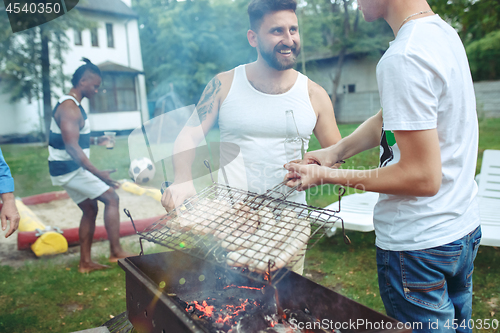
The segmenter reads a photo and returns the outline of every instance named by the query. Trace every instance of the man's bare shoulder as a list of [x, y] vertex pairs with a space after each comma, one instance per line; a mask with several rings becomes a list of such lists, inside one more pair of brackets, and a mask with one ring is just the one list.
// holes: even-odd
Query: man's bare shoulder
[[235, 70], [234, 69], [224, 72], [222, 72], [216, 75], [216, 78], [220, 81], [222, 86], [231, 85], [234, 77]]
[[62, 119], [70, 121], [72, 120], [75, 121], [79, 121], [83, 119], [80, 109], [73, 100], [69, 99], [64, 101], [60, 104], [56, 110], [55, 115], [54, 115], [57, 121], [59, 121]]
[[220, 88], [221, 86], [220, 93], [221, 103], [224, 101], [228, 94], [234, 77], [235, 70], [233, 69], [228, 71], [217, 74], [214, 79], [217, 79], [220, 83]]
[[328, 97], [328, 93], [326, 91], [322, 86], [315, 82], [310, 79], [308, 79], [308, 92], [311, 99], [311, 100], [314, 98], [323, 98]]

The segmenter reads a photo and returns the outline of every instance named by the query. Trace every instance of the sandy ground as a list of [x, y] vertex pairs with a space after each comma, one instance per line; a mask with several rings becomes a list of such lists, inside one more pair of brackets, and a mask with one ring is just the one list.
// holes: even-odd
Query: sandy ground
[[[59, 227], [61, 229], [78, 228], [82, 213], [78, 206], [70, 199], [64, 199], [36, 205], [28, 206], [40, 219], [45, 226]], [[6, 239], [4, 237], [5, 233], [0, 231], [0, 265], [7, 265], [15, 267], [20, 267], [27, 261], [47, 260], [59, 263], [63, 263], [79, 257], [80, 250], [79, 246], [70, 246], [67, 253], [37, 258], [31, 250], [17, 250], [17, 232]], [[118, 188], [117, 192], [120, 198], [120, 222], [129, 220], [123, 211], [124, 207], [129, 210], [134, 220], [136, 220], [163, 215], [166, 212], [159, 202], [147, 195], [138, 196]], [[136, 234], [131, 236], [122, 237], [121, 241], [124, 249], [136, 253], [140, 252], [139, 238]], [[109, 256], [109, 241], [102, 241], [93, 243], [92, 250], [92, 256], [97, 257], [101, 255]], [[96, 223], [98, 225], [104, 225], [103, 215], [104, 205], [99, 201], [99, 212]]]

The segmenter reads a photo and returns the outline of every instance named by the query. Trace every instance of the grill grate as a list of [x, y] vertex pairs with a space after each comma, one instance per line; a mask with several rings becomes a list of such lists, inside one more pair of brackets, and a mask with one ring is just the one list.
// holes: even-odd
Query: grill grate
[[[327, 231], [340, 221], [343, 227], [343, 220], [335, 214], [339, 211], [322, 209], [285, 200], [295, 189], [287, 188], [284, 182], [261, 195], [220, 184], [214, 183], [186, 201], [180, 206], [141, 232], [139, 232], [142, 247], [142, 239], [162, 245], [170, 249], [182, 251], [201, 259], [223, 267], [257, 281], [277, 283], [285, 274], [278, 274], [285, 268], [293, 269], [302, 264], [306, 249], [315, 245]], [[339, 188], [339, 209], [340, 211], [340, 198], [346, 189]], [[344, 232], [344, 240], [348, 243], [348, 239]]]

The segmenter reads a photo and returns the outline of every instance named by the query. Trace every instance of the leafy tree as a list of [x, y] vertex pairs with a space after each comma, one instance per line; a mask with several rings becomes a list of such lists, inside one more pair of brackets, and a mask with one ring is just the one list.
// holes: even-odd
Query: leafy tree
[[5, 12], [0, 14], [5, 16], [0, 21], [0, 75], [3, 82], [4, 92], [10, 94], [10, 101], [15, 102], [25, 98], [30, 104], [33, 100], [43, 99], [43, 106], [45, 139], [48, 140], [49, 129], [52, 110], [51, 97], [54, 87], [64, 89], [64, 83], [67, 79], [62, 72], [63, 54], [68, 48], [68, 38], [65, 31], [72, 28], [80, 30], [92, 26], [90, 22], [82, 17], [76, 10], [72, 10], [66, 14], [43, 25], [19, 32], [13, 34]]
[[220, 72], [229, 70], [237, 65], [255, 60], [256, 54], [247, 41], [246, 34], [248, 27], [248, 19], [246, 15], [246, 1], [240, 0], [202, 0], [181, 2], [156, 0], [134, 0], [133, 7], [139, 16], [141, 44], [148, 89], [149, 92], [156, 91], [157, 97], [168, 92], [170, 82], [174, 85], [177, 92], [185, 104], [192, 104], [197, 102], [205, 86], [213, 76]]
[[469, 44], [466, 50], [467, 52], [473, 78], [478, 81], [485, 80], [494, 80], [500, 78], [500, 30], [497, 30], [488, 34], [482, 38]]
[[472, 73], [474, 80], [491, 80], [500, 79], [500, 59], [499, 55], [500, 49], [500, 1], [496, 0], [456, 0], [452, 1], [444, 0], [429, 0], [429, 3], [434, 11], [440, 15], [456, 28], [466, 48]]

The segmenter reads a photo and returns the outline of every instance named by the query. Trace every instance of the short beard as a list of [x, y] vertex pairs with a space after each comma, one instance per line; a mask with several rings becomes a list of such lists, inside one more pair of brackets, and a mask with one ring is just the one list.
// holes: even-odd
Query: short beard
[[278, 45], [271, 52], [267, 52], [260, 48], [260, 53], [262, 57], [266, 62], [269, 66], [279, 71], [287, 70], [293, 68], [297, 62], [298, 55], [299, 55], [301, 50], [299, 46], [291, 49], [292, 56], [289, 62], [280, 62], [277, 57], [275, 53], [279, 51]]

